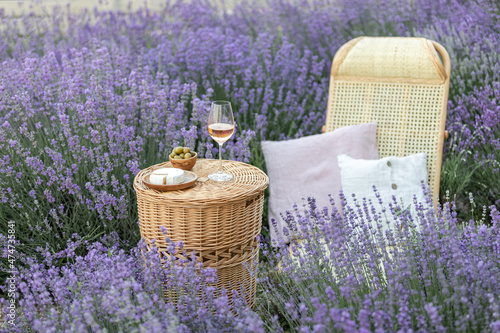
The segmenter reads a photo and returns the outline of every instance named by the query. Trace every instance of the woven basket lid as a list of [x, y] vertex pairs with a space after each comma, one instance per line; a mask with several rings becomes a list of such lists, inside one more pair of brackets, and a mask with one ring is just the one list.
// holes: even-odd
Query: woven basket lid
[[338, 52], [332, 65], [332, 76], [344, 77], [389, 78], [387, 79], [396, 78], [404, 82], [406, 78], [407, 81], [418, 80], [435, 81], [436, 84], [443, 83], [447, 77], [445, 69], [431, 41], [424, 38], [376, 37], [361, 37], [352, 40], [344, 45]]
[[233, 180], [226, 182], [214, 182], [206, 178], [208, 174], [214, 173], [218, 170], [219, 160], [209, 160], [199, 159], [192, 170], [199, 176], [198, 180], [194, 186], [183, 190], [162, 192], [151, 189], [146, 186], [143, 181], [144, 176], [156, 169], [166, 167], [172, 167], [170, 162], [155, 165], [141, 171], [134, 179], [134, 188], [138, 193], [138, 195], [144, 195], [150, 199], [155, 200], [159, 200], [163, 203], [172, 206], [210, 206], [224, 204], [248, 199], [257, 195], [267, 187], [269, 182], [267, 175], [259, 169], [246, 163], [231, 161], [223, 161], [223, 171], [233, 175]]

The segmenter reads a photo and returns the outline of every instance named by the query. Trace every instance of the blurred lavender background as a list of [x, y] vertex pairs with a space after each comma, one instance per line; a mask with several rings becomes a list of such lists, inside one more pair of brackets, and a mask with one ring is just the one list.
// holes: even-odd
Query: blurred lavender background
[[[488, 284], [498, 278], [498, 237], [498, 209], [500, 205], [500, 10], [498, 1], [420, 0], [244, 1], [225, 6], [222, 2], [193, 0], [160, 2], [149, 7], [112, 10], [119, 3], [111, 1], [103, 7], [84, 9], [74, 3], [61, 7], [44, 2], [12, 11], [10, 1], [0, 13], [0, 225], [3, 253], [2, 268], [7, 267], [6, 248], [8, 221], [16, 222], [17, 250], [29, 269], [41, 276], [50, 273], [42, 262], [47, 255], [58, 253], [57, 265], [71, 265], [71, 257], [85, 258], [95, 242], [104, 236], [116, 233], [116, 246], [128, 252], [134, 251], [139, 240], [133, 178], [140, 169], [166, 160], [171, 148], [178, 145], [189, 146], [205, 157], [217, 156], [217, 148], [205, 130], [208, 108], [212, 99], [229, 99], [233, 104], [237, 126], [236, 134], [224, 147], [224, 157], [250, 163], [265, 170], [265, 163], [260, 147], [261, 140], [283, 140], [319, 133], [324, 122], [331, 59], [342, 44], [357, 36], [421, 36], [441, 42], [451, 56], [452, 70], [447, 123], [451, 138], [446, 142], [441, 184], [443, 207], [456, 206], [455, 212], [434, 223], [445, 229], [452, 225], [458, 228], [449, 238], [464, 257], [458, 270], [480, 271], [469, 255], [468, 243], [477, 244], [477, 258], [493, 260], [489, 281], [475, 285], [482, 305], [455, 312], [461, 316], [470, 309], [482, 311], [489, 306], [488, 319], [471, 315], [472, 327], [481, 320], [498, 321], [498, 304], [485, 305], [491, 292]], [[417, 303], [426, 311], [430, 323], [456, 310], [448, 306], [441, 294], [438, 303]], [[428, 232], [417, 248], [439, 241], [442, 234]], [[306, 307], [303, 315], [286, 321], [291, 326], [300, 317], [308, 328], [311, 307]], [[433, 265], [446, 248], [424, 257]], [[422, 252], [406, 252], [398, 267]], [[427, 280], [423, 277], [422, 284], [442, 288], [440, 280]], [[84, 244], [70, 250], [76, 236]], [[274, 309], [278, 318], [285, 318], [286, 310]], [[27, 322], [28, 327], [36, 318], [36, 306]], [[463, 278], [470, 285], [477, 275]], [[389, 313], [379, 318], [392, 318], [397, 314]], [[409, 320], [416, 329], [418, 317]], [[463, 237], [460, 231], [464, 225], [467, 232]], [[421, 276], [416, 267], [414, 277]]]

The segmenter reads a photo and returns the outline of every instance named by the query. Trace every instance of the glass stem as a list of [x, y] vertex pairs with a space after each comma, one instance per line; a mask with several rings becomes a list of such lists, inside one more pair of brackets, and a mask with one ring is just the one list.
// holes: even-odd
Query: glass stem
[[218, 173], [222, 173], [222, 143], [219, 143], [219, 168]]

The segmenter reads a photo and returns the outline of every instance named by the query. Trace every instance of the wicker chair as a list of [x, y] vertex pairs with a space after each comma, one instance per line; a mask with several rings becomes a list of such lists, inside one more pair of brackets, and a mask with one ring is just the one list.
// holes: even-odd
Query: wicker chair
[[438, 200], [444, 138], [447, 137], [445, 125], [450, 75], [450, 61], [448, 53], [439, 43], [422, 38], [382, 37], [359, 37], [343, 45], [336, 54], [332, 64], [326, 122], [323, 133], [344, 126], [377, 121], [377, 139], [380, 157], [395, 156], [405, 156], [423, 151], [427, 154], [429, 183], [436, 206]]

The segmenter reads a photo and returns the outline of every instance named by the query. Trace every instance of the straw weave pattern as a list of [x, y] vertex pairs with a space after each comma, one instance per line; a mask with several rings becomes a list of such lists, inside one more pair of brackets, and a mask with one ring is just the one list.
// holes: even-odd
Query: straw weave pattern
[[[246, 259], [235, 265], [218, 268], [216, 273], [217, 277], [217, 283], [213, 285], [216, 289], [215, 293], [216, 297], [220, 296], [222, 288], [226, 290], [230, 305], [232, 302], [232, 294], [231, 290], [237, 290], [239, 294], [244, 296], [246, 302], [249, 307], [253, 307], [255, 303], [256, 285], [256, 281], [255, 276], [257, 267], [258, 255], [258, 245], [256, 240], [255, 240], [246, 245], [252, 248], [251, 252], [247, 250], [244, 252], [247, 254]], [[179, 295], [188, 292], [185, 290], [173, 290], [168, 286], [168, 278], [164, 286], [164, 296], [175, 303], [177, 302]], [[179, 258], [171, 258], [166, 252], [160, 252], [163, 261], [176, 260]], [[206, 297], [200, 293], [199, 293], [198, 298]], [[148, 245], [148, 250], [152, 249]]]
[[350, 51], [339, 67], [337, 75], [342, 76], [371, 77], [396, 78], [408, 78], [430, 80], [434, 80], [441, 83], [444, 81], [445, 75], [443, 68], [438, 59], [433, 57], [429, 56], [432, 46], [429, 41], [423, 38], [360, 38]]
[[[203, 267], [217, 268], [218, 292], [222, 286], [229, 290], [244, 287], [248, 304], [253, 306], [255, 295], [255, 278], [249, 268], [255, 268], [255, 260], [258, 254], [258, 245], [255, 237], [260, 234], [265, 190], [269, 183], [267, 175], [257, 168], [241, 162], [223, 161], [223, 170], [233, 175], [233, 180], [219, 183], [208, 179], [207, 175], [217, 171], [219, 162], [214, 160], [199, 159], [192, 170], [199, 178], [193, 187], [182, 190], [163, 192], [150, 189], [144, 185], [143, 178], [155, 169], [171, 166], [170, 162], [158, 164], [141, 171], [134, 179], [134, 186], [137, 196], [140, 233], [150, 248], [152, 239], [165, 260], [190, 260], [193, 252], [196, 263], [203, 263]], [[165, 240], [167, 236], [174, 242], [183, 241], [183, 251], [177, 251], [172, 259], [166, 252], [168, 245]], [[162, 234], [160, 226], [167, 229], [167, 235]], [[171, 291], [165, 290], [167, 296], [174, 297]], [[187, 258], [182, 252], [186, 252]]]
[[333, 61], [329, 92], [329, 97], [325, 130], [330, 131], [345, 126], [377, 121], [377, 140], [380, 157], [395, 156], [405, 156], [417, 153], [425, 152], [427, 156], [429, 183], [435, 202], [439, 193], [439, 187], [446, 112], [449, 84], [449, 58], [444, 48], [441, 55], [448, 66], [443, 66], [431, 41], [420, 38], [375, 38], [361, 37], [346, 43], [337, 53]]

